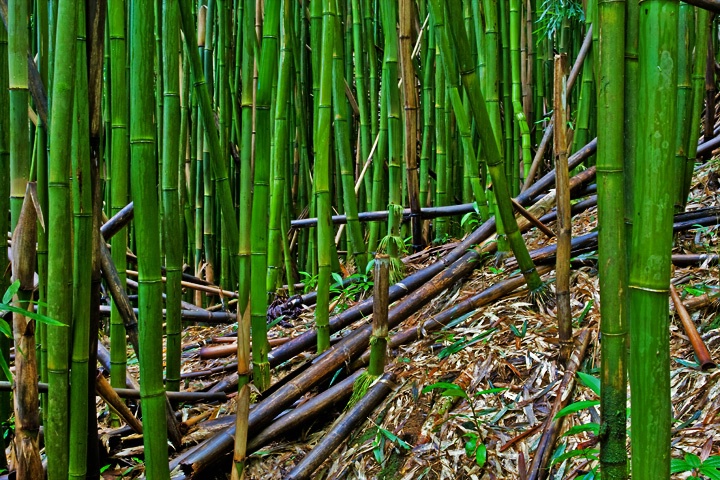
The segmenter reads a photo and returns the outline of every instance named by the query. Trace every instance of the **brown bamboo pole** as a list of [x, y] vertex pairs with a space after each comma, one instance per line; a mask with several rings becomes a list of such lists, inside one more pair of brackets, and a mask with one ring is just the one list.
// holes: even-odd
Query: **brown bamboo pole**
[[513, 199], [511, 199], [511, 203], [512, 203], [515, 210], [526, 219], [533, 225], [543, 232], [548, 238], [554, 238], [555, 235], [550, 228], [546, 226], [543, 222], [539, 221], [536, 217], [529, 213], [524, 207], [519, 204]]
[[[203, 360], [221, 358], [237, 354], [237, 343], [229, 343], [224, 345], [206, 346], [202, 347], [199, 352], [199, 358]], [[268, 339], [268, 342], [271, 347], [281, 345], [290, 340], [290, 337], [283, 337], [277, 338]]]
[[569, 186], [567, 124], [568, 120], [567, 89], [567, 55], [555, 55], [554, 84], [554, 123], [555, 127], [554, 144], [556, 178], [557, 206], [557, 229], [556, 280], [556, 291], [558, 330], [560, 349], [559, 356], [564, 364], [569, 357], [573, 347], [572, 334], [572, 314], [570, 304], [570, 271], [571, 227], [570, 194]]
[[575, 384], [576, 373], [585, 355], [590, 337], [588, 330], [584, 328], [577, 336], [574, 351], [569, 358], [563, 378], [556, 392], [555, 400], [544, 423], [543, 432], [532, 462], [527, 480], [543, 480], [548, 473], [546, 467], [552, 453], [554, 444], [561, 430], [564, 417], [556, 420], [555, 415], [570, 402]]
[[309, 479], [311, 475], [352, 432], [358, 426], [364, 422], [370, 414], [394, 388], [395, 374], [387, 373], [380, 378], [368, 391], [366, 395], [349, 410], [326, 435], [315, 448], [305, 456], [287, 476], [285, 480], [294, 480]]
[[143, 433], [141, 421], [137, 419], [110, 384], [105, 378], [102, 372], [98, 370], [95, 382], [95, 391], [116, 414], [135, 432], [139, 434]]
[[717, 366], [698, 332], [688, 312], [682, 302], [674, 286], [670, 284], [670, 294], [674, 304], [676, 313], [678, 316], [693, 348], [697, 357], [702, 370], [707, 371]]

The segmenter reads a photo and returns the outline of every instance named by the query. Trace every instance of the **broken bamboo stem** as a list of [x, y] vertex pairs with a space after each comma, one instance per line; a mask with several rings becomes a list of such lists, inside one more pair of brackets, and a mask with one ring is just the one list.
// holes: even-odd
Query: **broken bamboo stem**
[[698, 332], [688, 312], [682, 302], [674, 286], [670, 283], [670, 294], [675, 306], [675, 310], [687, 335], [696, 355], [702, 371], [707, 371], [716, 367], [716, 363], [714, 362], [708, 349]]

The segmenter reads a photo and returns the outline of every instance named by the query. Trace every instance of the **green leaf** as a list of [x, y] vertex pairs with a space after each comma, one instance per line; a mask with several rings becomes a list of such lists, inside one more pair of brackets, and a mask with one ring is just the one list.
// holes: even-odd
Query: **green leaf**
[[577, 449], [565, 453], [555, 458], [551, 461], [551, 466], [560, 463], [565, 460], [572, 458], [579, 457], [583, 457], [589, 460], [593, 460], [597, 459], [597, 454], [599, 453], [599, 449]]
[[692, 468], [698, 468], [701, 466], [702, 462], [698, 456], [693, 454], [687, 454], [686, 453], [684, 458], [686, 463]]
[[562, 436], [564, 437], [586, 432], [592, 432], [597, 436], [599, 433], [599, 424], [593, 422], [593, 423], [584, 424], [580, 425], [576, 425], [567, 430]]
[[394, 443], [398, 445], [407, 450], [411, 450], [411, 446], [409, 444], [398, 437], [391, 432], [381, 427], [378, 427], [379, 431], [387, 438]]
[[44, 315], [39, 314], [11, 305], [0, 305], [0, 310], [11, 311], [9, 312], [18, 313], [24, 316], [35, 320], [39, 322], [54, 326], [61, 326], [65, 327], [66, 325], [58, 321]]
[[685, 460], [675, 459], [671, 459], [671, 473], [678, 473], [692, 470], [692, 468]]
[[557, 419], [565, 416], [569, 414], [577, 412], [590, 407], [595, 406], [600, 404], [600, 400], [594, 400], [590, 401], [581, 401], [573, 403], [564, 408], [558, 412], [554, 418]]
[[465, 451], [468, 457], [474, 457], [477, 445], [477, 437], [476, 433], [471, 435], [465, 435], [470, 438], [466, 441], [464, 445]]
[[492, 388], [484, 390], [479, 391], [475, 393], [475, 396], [485, 395], [486, 394], [491, 394], [500, 393], [505, 391], [509, 389], [506, 387], [495, 387], [497, 388]]
[[720, 456], [711, 456], [706, 459], [703, 463], [703, 465], [706, 465], [718, 468], [720, 468]]
[[335, 281], [337, 286], [342, 287], [343, 281], [343, 280], [342, 276], [335, 272], [332, 272], [331, 275], [332, 277]]
[[693, 296], [701, 296], [705, 294], [703, 290], [687, 286], [684, 290], [689, 294]]
[[0, 369], [4, 374], [6, 379], [12, 383], [13, 379], [13, 377], [6, 360], [4, 356], [0, 354]]
[[589, 388], [599, 397], [601, 394], [600, 386], [600, 382], [599, 378], [593, 376], [582, 372], [578, 372], [577, 374], [580, 380], [585, 386]]
[[12, 297], [16, 294], [20, 287], [20, 280], [17, 280], [11, 284], [6, 291], [3, 297], [2, 303], [4, 304], [8, 304], [12, 301]]
[[3, 320], [5, 319], [0, 318], [0, 333], [2, 333], [9, 338], [12, 337], [12, 331], [10, 326], [7, 321]]
[[477, 448], [475, 452], [475, 460], [477, 465], [482, 468], [485, 464], [487, 460], [487, 449], [485, 445], [481, 443]]
[[698, 470], [699, 470], [699, 472], [708, 477], [712, 480], [720, 480], [720, 470], [712, 466], [710, 466], [703, 464]]
[[461, 388], [457, 385], [452, 383], [446, 382], [439, 382], [434, 384], [429, 385], [423, 388], [422, 392], [423, 394], [436, 389], [444, 389], [440, 394], [447, 397], [453, 397], [462, 398], [466, 399], [469, 398], [466, 392]]

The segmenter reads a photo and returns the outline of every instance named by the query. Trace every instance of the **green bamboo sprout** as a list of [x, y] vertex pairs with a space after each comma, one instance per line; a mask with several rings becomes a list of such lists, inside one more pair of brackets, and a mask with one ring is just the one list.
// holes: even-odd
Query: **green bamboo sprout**
[[133, 40], [130, 46], [130, 142], [132, 193], [136, 210], [135, 223], [135, 232], [137, 244], [139, 307], [138, 321], [142, 355], [140, 363], [140, 386], [143, 411], [143, 440], [145, 449], [146, 471], [148, 478], [158, 479], [169, 478], [167, 458], [167, 431], [165, 390], [163, 382], [162, 311], [161, 304], [162, 286], [160, 266], [160, 240], [158, 208], [157, 167], [153, 118], [155, 114], [153, 90], [147, 87], [153, 83], [153, 66], [154, 48], [153, 41], [154, 11], [152, 1], [138, 1], [132, 5], [130, 20], [130, 36]]
[[516, 220], [514, 216], [506, 179], [502, 172], [502, 158], [499, 152], [474, 66], [469, 57], [468, 41], [463, 27], [456, 24], [459, 20], [459, 6], [456, 0], [450, 0], [449, 18], [455, 23], [451, 28], [453, 42], [447, 41], [441, 30], [445, 28], [443, 8], [439, 0], [432, 0], [431, 4], [433, 13], [435, 17], [436, 35], [444, 58], [448, 58], [452, 55], [451, 42], [455, 45], [454, 51], [458, 56], [460, 70], [463, 84], [468, 95], [483, 147], [487, 157], [487, 163], [494, 186], [494, 190], [499, 212], [511, 247], [517, 259], [530, 291], [534, 295], [541, 295], [544, 289], [544, 285], [537, 272], [518, 229]]
[[88, 426], [88, 398], [90, 323], [91, 278], [92, 256], [88, 254], [92, 249], [92, 199], [90, 167], [88, 91], [88, 73], [86, 59], [85, 9], [82, 3], [78, 7], [78, 26], [76, 56], [76, 82], [74, 100], [74, 119], [72, 123], [73, 217], [73, 311], [71, 350], [71, 373], [70, 377], [71, 393], [70, 399], [72, 407], [69, 415], [70, 433], [70, 457], [68, 478], [86, 478], [88, 460], [87, 456], [88, 446], [87, 432]]
[[598, 192], [598, 217], [602, 227], [599, 232], [599, 265], [600, 277], [602, 350], [601, 355], [601, 419], [604, 431], [601, 441], [600, 459], [603, 478], [618, 480], [627, 478], [626, 425], [627, 381], [627, 343], [628, 333], [626, 300], [627, 296], [627, 252], [624, 222], [624, 194], [625, 186], [623, 152], [625, 93], [625, 64], [618, 54], [625, 51], [625, 2], [599, 0], [597, 9], [599, 30], [597, 57], [599, 63], [598, 84], [604, 87], [597, 90], [598, 136], [597, 170]]
[[322, 5], [322, 41], [320, 59], [319, 91], [315, 101], [317, 114], [317, 128], [315, 148], [315, 173], [314, 182], [318, 219], [317, 235], [318, 257], [318, 275], [317, 302], [315, 312], [315, 320], [317, 332], [317, 350], [320, 354], [329, 347], [329, 292], [331, 277], [331, 259], [333, 243], [333, 228], [331, 222], [330, 187], [330, 161], [331, 153], [329, 144], [332, 113], [332, 73], [333, 63], [332, 59], [335, 37], [335, 12], [332, 0], [323, 0]]
[[167, 390], [178, 391], [180, 386], [181, 340], [182, 324], [180, 314], [182, 268], [183, 264], [179, 191], [180, 140], [176, 137], [180, 127], [179, 58], [180, 47], [179, 10], [176, 2], [164, 1], [162, 18], [163, 94], [163, 140], [162, 180], [163, 226], [166, 267], [166, 366]]
[[632, 396], [632, 464], [633, 478], [642, 479], [670, 478], [670, 442], [672, 415], [670, 393], [670, 375], [668, 296], [671, 262], [673, 197], [672, 190], [674, 171], [673, 161], [677, 99], [677, 62], [678, 2], [671, 0], [646, 0], [640, 4], [641, 13], [639, 23], [638, 110], [644, 114], [637, 117], [637, 155], [633, 190], [635, 201], [633, 216], [635, 221], [632, 232], [629, 259], [630, 377]]
[[261, 55], [258, 70], [259, 74], [256, 98], [256, 144], [252, 205], [252, 216], [255, 220], [251, 227], [251, 280], [250, 295], [253, 348], [253, 377], [255, 385], [262, 391], [270, 386], [270, 370], [267, 358], [269, 347], [267, 340], [267, 292], [266, 288], [267, 264], [267, 226], [263, 220], [267, 216], [269, 201], [269, 183], [271, 160], [270, 102], [272, 94], [272, 83], [277, 73], [277, 48], [279, 32], [280, 1], [274, 0], [266, 3]]
[[[700, 118], [704, 102], [704, 74], [705, 60], [701, 54], [706, 48], [710, 25], [709, 20], [710, 16], [708, 11], [704, 9], [696, 9], [696, 28], [695, 51], [692, 70], [692, 110], [690, 118], [695, 119]], [[684, 210], [687, 201], [688, 195], [691, 185], [697, 151], [697, 139], [699, 138], [700, 126], [699, 122], [695, 121], [690, 123], [690, 133], [687, 139], [688, 143], [687, 152], [687, 161], [683, 171], [683, 184], [680, 198]]]
[[[48, 241], [48, 316], [65, 325], [70, 325], [72, 317], [72, 289], [67, 277], [72, 270], [72, 254], [68, 246], [71, 242], [71, 199], [69, 182], [71, 139], [66, 130], [72, 120], [73, 96], [75, 81], [76, 2], [63, 1], [58, 4], [56, 45], [65, 46], [56, 51], [54, 62], [64, 67], [55, 69], [52, 82], [50, 137], [50, 150], [48, 184], [48, 196], [49, 202], [48, 223], [53, 232]], [[48, 479], [53, 480], [67, 479], [69, 460], [68, 438], [69, 396], [68, 371], [69, 356], [69, 329], [61, 326], [47, 326], [48, 355], [47, 362], [49, 389], [54, 392], [48, 399], [45, 441], [48, 464]]]
[[[108, 20], [110, 56], [110, 69], [111, 137], [110, 158], [111, 180], [111, 214], [115, 216], [128, 202], [129, 147], [128, 142], [128, 115], [125, 26], [125, 0], [108, 0]], [[110, 321], [111, 385], [115, 388], [125, 388], [127, 353], [126, 333], [123, 319], [113, 301]], [[123, 229], [112, 237], [111, 242], [112, 257], [123, 287], [125, 287], [126, 268], [127, 230]]]

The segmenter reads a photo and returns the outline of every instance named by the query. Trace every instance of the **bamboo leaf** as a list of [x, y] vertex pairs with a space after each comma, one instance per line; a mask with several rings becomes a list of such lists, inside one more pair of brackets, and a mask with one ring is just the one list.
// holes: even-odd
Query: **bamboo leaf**
[[577, 374], [579, 378], [582, 383], [593, 391], [598, 397], [601, 395], [600, 382], [598, 378], [583, 372], [578, 372]]
[[671, 459], [671, 473], [678, 473], [688, 471], [693, 468], [684, 460], [676, 459]]
[[9, 304], [11, 301], [13, 296], [16, 294], [20, 287], [20, 282], [21, 281], [17, 280], [11, 284], [6, 291], [3, 297], [2, 303], [5, 304]]
[[12, 381], [13, 377], [6, 360], [4, 356], [0, 354], [0, 369], [4, 374], [6, 378], [10, 381]]
[[574, 435], [585, 432], [591, 432], [597, 436], [599, 433], [599, 425], [593, 422], [588, 424], [576, 425], [567, 430], [562, 436], [564, 437]]
[[551, 462], [551, 466], [560, 463], [565, 460], [572, 458], [579, 457], [583, 457], [587, 459], [596, 459], [600, 449], [579, 449], [567, 452], [555, 458]]
[[558, 412], [554, 418], [557, 419], [593, 406], [599, 405], [601, 401], [595, 400], [590, 401], [580, 401], [569, 405]]

